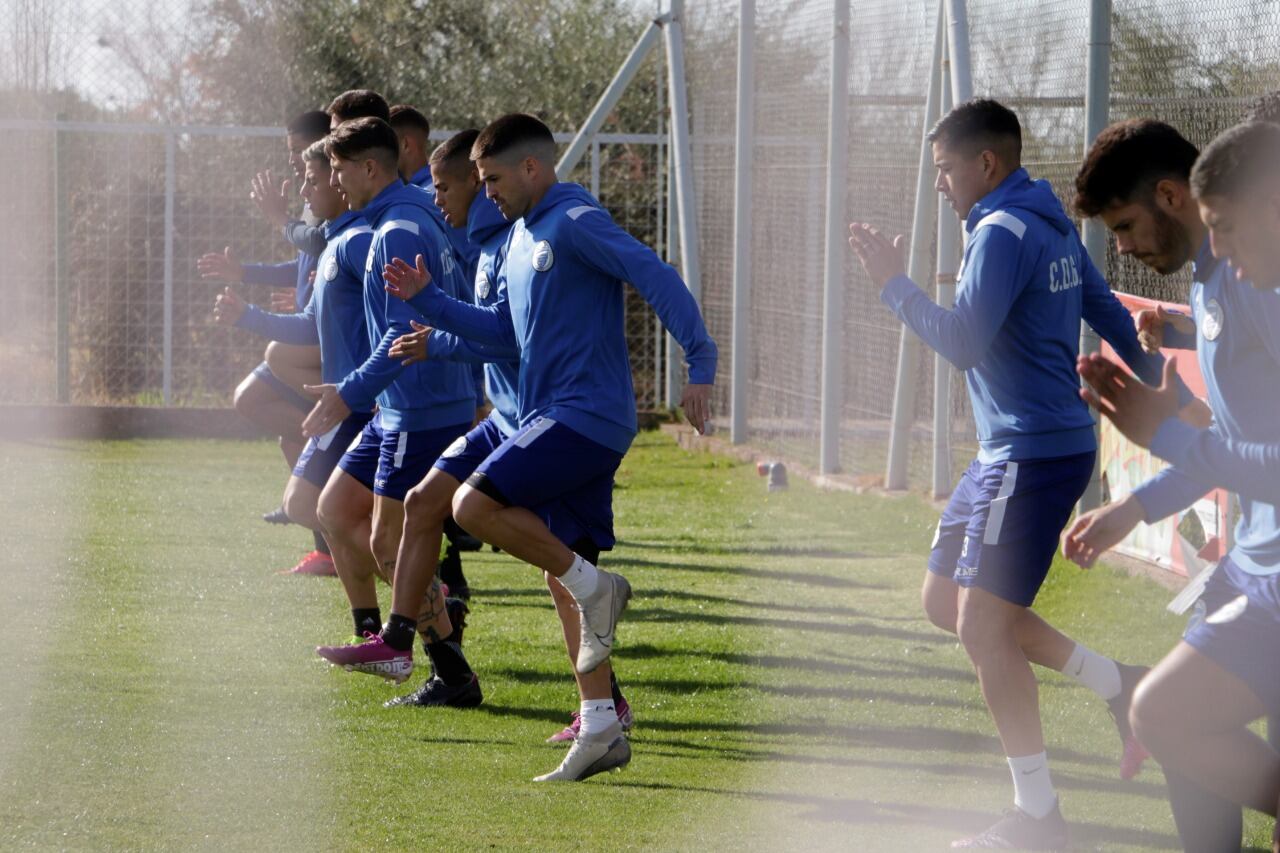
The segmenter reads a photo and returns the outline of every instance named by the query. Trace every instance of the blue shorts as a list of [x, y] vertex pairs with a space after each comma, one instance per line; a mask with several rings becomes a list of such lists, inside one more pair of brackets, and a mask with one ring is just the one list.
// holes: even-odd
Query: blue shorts
[[482, 420], [464, 436], [457, 439], [446, 449], [434, 463], [434, 467], [453, 477], [460, 483], [464, 483], [489, 456], [500, 447], [507, 437], [490, 416]]
[[263, 361], [250, 373], [273, 389], [280, 398], [305, 413], [310, 413], [316, 401], [309, 399], [290, 386], [274, 374], [267, 362]]
[[340, 468], [370, 488], [375, 495], [388, 497], [397, 501], [403, 501], [407, 493], [424, 478], [439, 457], [468, 427], [467, 423], [432, 430], [404, 431], [383, 429], [379, 416], [369, 421], [338, 463]]
[[624, 456], [549, 418], [538, 418], [511, 436], [483, 461], [467, 481], [469, 485], [504, 505], [525, 507], [538, 515], [559, 540], [570, 547], [588, 537], [602, 551], [614, 546], [612, 499], [614, 476]]
[[348, 448], [360, 434], [372, 415], [368, 413], [353, 413], [334, 429], [322, 436], [309, 438], [293, 470], [293, 475], [313, 484], [322, 489], [326, 484], [332, 472]]
[[1265, 706], [1270, 716], [1280, 714], [1280, 666], [1276, 663], [1280, 653], [1280, 574], [1252, 575], [1242, 570], [1227, 556], [1215, 569], [1200, 599], [1205, 605], [1205, 617], [1189, 627], [1183, 638], [1188, 644], [1243, 681]]
[[1010, 603], [1030, 607], [1044, 581], [1058, 547], [1060, 534], [1090, 479], [1096, 453], [1090, 452], [1061, 458], [983, 463], [975, 459], [963, 474], [940, 519], [929, 559], [929, 570], [964, 587], [978, 587]]

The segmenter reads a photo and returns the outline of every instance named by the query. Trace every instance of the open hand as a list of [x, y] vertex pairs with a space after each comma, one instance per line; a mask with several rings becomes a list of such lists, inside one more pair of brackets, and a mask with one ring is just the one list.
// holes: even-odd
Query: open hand
[[239, 283], [243, 281], [243, 266], [229, 246], [224, 249], [223, 253], [206, 253], [197, 260], [197, 267], [202, 279], [208, 279], [217, 280], [229, 283]]
[[1064, 557], [1087, 569], [1092, 567], [1098, 558], [1105, 552], [1121, 542], [1138, 523], [1145, 520], [1144, 510], [1138, 500], [1131, 494], [1120, 501], [1078, 516], [1062, 538], [1062, 552]]
[[872, 282], [881, 289], [892, 278], [905, 274], [904, 250], [906, 241], [904, 235], [898, 235], [891, 240], [870, 224], [854, 222], [849, 225], [849, 242]]
[[416, 267], [411, 267], [402, 258], [394, 258], [390, 264], [385, 265], [384, 278], [387, 283], [385, 287], [387, 292], [403, 300], [407, 301], [420, 292], [431, 282], [431, 276], [425, 265], [423, 256], [418, 254], [415, 261]]
[[1169, 326], [1179, 333], [1186, 335], [1193, 335], [1196, 327], [1193, 318], [1170, 311], [1162, 305], [1158, 305], [1153, 309], [1144, 309], [1135, 316], [1135, 324], [1139, 341], [1143, 349], [1149, 353], [1157, 353], [1163, 345], [1164, 328]]
[[229, 285], [216, 297], [214, 309], [214, 319], [217, 324], [227, 326], [234, 326], [246, 312], [246, 303]]
[[1087, 384], [1080, 392], [1083, 399], [1111, 421], [1119, 431], [1131, 441], [1145, 448], [1149, 448], [1156, 432], [1163, 421], [1178, 414], [1179, 404], [1175, 362], [1171, 359], [1166, 360], [1160, 388], [1152, 388], [1097, 352], [1078, 359], [1077, 371]]
[[275, 227], [282, 228], [288, 220], [288, 210], [290, 181], [286, 178], [277, 185], [273, 178], [270, 169], [256, 174], [251, 183], [251, 198], [265, 218]]
[[340, 424], [351, 415], [351, 410], [339, 394], [335, 384], [322, 384], [320, 385], [303, 385], [304, 392], [320, 397], [302, 424], [302, 432], [305, 437], [320, 437]]
[[287, 288], [271, 292], [271, 311], [278, 313], [292, 313], [296, 311], [296, 288]]
[[388, 352], [389, 357], [401, 359], [404, 366], [429, 359], [428, 342], [432, 328], [411, 320], [411, 327], [416, 331], [400, 336], [394, 340]]

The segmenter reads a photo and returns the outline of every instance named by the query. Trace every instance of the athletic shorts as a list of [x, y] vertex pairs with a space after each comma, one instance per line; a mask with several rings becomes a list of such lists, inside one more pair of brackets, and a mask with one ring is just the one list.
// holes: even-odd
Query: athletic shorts
[[1228, 557], [1221, 561], [1210, 578], [1200, 600], [1205, 606], [1204, 617], [1187, 629], [1184, 639], [1188, 644], [1243, 681], [1264, 705], [1271, 716], [1280, 715], [1280, 621], [1280, 574], [1253, 575], [1244, 571]]
[[309, 438], [293, 470], [293, 475], [313, 484], [322, 489], [326, 484], [332, 472], [347, 449], [360, 434], [371, 418], [370, 413], [354, 413], [325, 435]]
[[369, 421], [341, 458], [338, 467], [372, 489], [375, 495], [388, 497], [402, 502], [409, 490], [422, 481], [440, 455], [469, 427], [469, 423], [462, 423], [444, 428], [414, 431], [387, 430], [382, 427], [380, 416]]
[[305, 413], [310, 413], [316, 402], [307, 398], [278, 377], [272, 372], [267, 362], [263, 361], [251, 373], [272, 388], [282, 400], [292, 405]]
[[1034, 601], [1056, 553], [1061, 532], [1090, 479], [1096, 453], [1090, 452], [1061, 458], [983, 463], [975, 459], [963, 474], [939, 521], [929, 560], [929, 572], [953, 579], [960, 587], [978, 587], [1010, 603], [1029, 607]]
[[589, 439], [572, 429], [549, 418], [540, 417], [511, 435], [483, 461], [467, 481], [469, 485], [505, 506], [519, 506], [529, 509], [541, 518], [560, 541], [571, 547], [585, 536], [603, 550], [609, 550], [616, 542], [613, 529], [612, 497], [614, 477], [624, 455]]
[[507, 437], [491, 417], [485, 417], [465, 435], [455, 440], [434, 463], [434, 467], [453, 477], [460, 483], [464, 483], [489, 456], [500, 447]]

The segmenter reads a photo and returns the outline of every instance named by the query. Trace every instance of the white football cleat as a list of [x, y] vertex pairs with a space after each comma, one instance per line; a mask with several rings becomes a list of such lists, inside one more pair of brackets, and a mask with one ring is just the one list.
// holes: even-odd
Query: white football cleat
[[589, 739], [579, 734], [557, 770], [534, 778], [534, 782], [563, 781], [582, 781], [594, 775], [607, 771], [621, 768], [629, 763], [631, 756], [630, 746], [619, 725], [615, 724], [600, 735]]
[[580, 646], [575, 665], [578, 673], [585, 674], [594, 670], [609, 657], [612, 651], [617, 620], [627, 605], [632, 593], [628, 582], [622, 575], [600, 570], [596, 591], [579, 605], [580, 615]]

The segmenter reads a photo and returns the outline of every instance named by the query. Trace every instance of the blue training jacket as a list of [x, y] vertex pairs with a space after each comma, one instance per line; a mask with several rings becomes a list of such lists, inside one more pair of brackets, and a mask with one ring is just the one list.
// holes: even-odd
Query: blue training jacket
[[[432, 333], [428, 348], [431, 357], [453, 359], [482, 365], [483, 379], [493, 410], [490, 416], [505, 437], [513, 434], [518, 427], [519, 415], [517, 396], [519, 369], [519, 350], [515, 347], [492, 346], [471, 341], [438, 329]], [[476, 197], [469, 210], [467, 229], [470, 243], [478, 248], [477, 265], [474, 277], [474, 302], [476, 306], [490, 307], [506, 300], [506, 284], [502, 274], [503, 250], [511, 224], [501, 214], [496, 205], [481, 192]]]
[[372, 230], [358, 213], [349, 211], [323, 226], [327, 244], [318, 261], [316, 279], [311, 299], [301, 312], [289, 315], [269, 313], [251, 304], [236, 325], [269, 339], [296, 345], [320, 345], [322, 382], [337, 383], [367, 360], [370, 353], [364, 306], [364, 269], [372, 238]]
[[677, 272], [643, 244], [620, 228], [587, 190], [576, 184], [555, 183], [529, 214], [513, 224], [506, 243], [502, 277], [506, 284], [506, 299], [488, 308], [460, 305], [430, 285], [414, 297], [413, 303], [436, 326], [486, 344], [518, 347], [520, 354], [518, 396], [521, 427], [542, 415], [561, 423], [600, 444], [625, 454], [636, 432], [636, 407], [624, 325], [624, 282], [630, 282], [651, 306], [685, 351], [691, 384], [713, 383], [718, 352], [706, 329], [698, 306]]
[[[1207, 240], [1196, 257], [1190, 301], [1196, 323], [1195, 349], [1214, 418], [1209, 432], [1228, 442], [1276, 442], [1280, 434], [1280, 393], [1275, 393], [1280, 371], [1280, 293], [1255, 290], [1250, 283], [1238, 281], [1230, 263], [1213, 259]], [[1270, 502], [1249, 496], [1253, 491], [1277, 488], [1265, 470], [1254, 470], [1249, 479], [1258, 485], [1241, 492], [1239, 518], [1230, 557], [1245, 572], [1267, 575], [1280, 572], [1280, 512], [1273, 497]], [[1166, 469], [1133, 491], [1149, 521], [1160, 519], [1191, 505], [1221, 481], [1213, 472], [1193, 471], [1177, 466]]]
[[364, 269], [364, 307], [370, 345], [370, 357], [338, 384], [338, 392], [353, 411], [370, 411], [376, 399], [384, 429], [410, 431], [436, 429], [472, 421], [476, 404], [474, 386], [468, 366], [457, 362], [429, 360], [406, 367], [400, 362], [387, 354], [395, 338], [411, 332], [410, 320], [418, 317], [410, 306], [385, 291], [384, 266], [397, 257], [412, 265], [421, 254], [432, 278], [445, 293], [456, 297], [462, 290], [462, 271], [438, 222], [428, 211], [435, 205], [420, 189], [395, 181], [379, 193], [361, 212], [374, 233]]
[[1079, 382], [1075, 369], [1082, 318], [1087, 321], [1146, 382], [1160, 384], [1163, 358], [1142, 352], [1131, 317], [1093, 265], [1074, 227], [1046, 181], [1032, 181], [1025, 170], [1019, 168], [973, 207], [964, 221], [968, 238], [958, 278], [955, 308], [949, 311], [940, 307], [903, 274], [887, 282], [880, 297], [888, 307], [932, 348], [965, 373], [980, 445], [980, 462], [1064, 457], [1097, 449], [1092, 416], [1078, 394]]
[[[474, 276], [475, 265], [479, 254], [479, 249], [470, 243], [468, 226], [453, 227], [449, 226], [438, 206], [434, 204], [435, 198], [434, 184], [428, 165], [417, 172], [407, 182], [421, 188], [427, 192], [433, 202], [431, 210], [434, 216], [445, 231], [451, 245], [468, 270], [467, 276], [468, 288]], [[466, 299], [472, 299], [469, 294]]]

